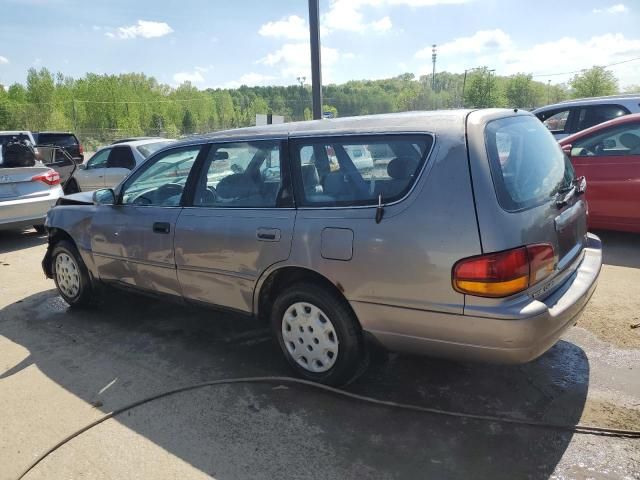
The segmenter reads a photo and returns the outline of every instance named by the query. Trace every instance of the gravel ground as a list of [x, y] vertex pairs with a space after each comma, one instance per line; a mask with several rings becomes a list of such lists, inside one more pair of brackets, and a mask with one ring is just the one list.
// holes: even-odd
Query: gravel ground
[[[640, 440], [582, 435], [393, 410], [332, 396], [306, 387], [275, 385], [240, 385], [201, 389], [149, 403], [108, 421], [69, 442], [31, 471], [27, 479], [76, 478], [233, 479], [252, 478], [475, 478], [640, 479]], [[45, 250], [44, 238], [32, 233], [0, 233], [0, 479], [14, 479], [32, 461], [65, 436], [114, 409], [159, 392], [207, 380], [242, 376], [290, 374], [263, 325], [242, 318], [125, 295], [114, 295], [100, 310], [69, 311], [38, 266]], [[347, 389], [377, 398], [451, 410], [573, 424], [580, 422], [640, 430], [640, 329], [631, 329], [640, 311], [640, 236], [604, 233], [605, 261], [598, 289], [578, 325], [542, 358], [522, 366], [495, 366], [377, 353], [365, 375]]]

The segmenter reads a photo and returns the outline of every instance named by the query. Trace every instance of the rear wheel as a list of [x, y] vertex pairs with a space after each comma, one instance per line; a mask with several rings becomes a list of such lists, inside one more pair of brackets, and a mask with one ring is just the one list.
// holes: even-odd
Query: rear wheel
[[68, 304], [73, 307], [83, 307], [92, 304], [94, 300], [94, 292], [91, 283], [88, 271], [76, 247], [70, 241], [62, 240], [55, 245], [52, 251], [52, 271], [54, 280], [59, 293]]
[[365, 347], [360, 326], [346, 301], [337, 294], [328, 289], [309, 284], [299, 284], [284, 291], [276, 298], [272, 310], [271, 327], [281, 349], [291, 367], [301, 376], [309, 380], [332, 385], [340, 385], [352, 381], [364, 370], [365, 360]]

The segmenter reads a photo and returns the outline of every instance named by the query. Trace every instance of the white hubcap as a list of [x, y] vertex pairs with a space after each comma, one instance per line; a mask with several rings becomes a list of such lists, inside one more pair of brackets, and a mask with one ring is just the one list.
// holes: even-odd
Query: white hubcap
[[333, 325], [326, 314], [314, 305], [304, 302], [298, 302], [290, 306], [284, 313], [282, 324], [282, 334], [285, 346], [292, 357], [302, 368], [311, 372], [320, 373], [329, 370], [336, 362], [338, 355], [338, 339]]
[[80, 289], [80, 273], [75, 261], [71, 256], [65, 253], [61, 253], [56, 256], [55, 263], [55, 269], [58, 286], [63, 294], [70, 298], [76, 297]]

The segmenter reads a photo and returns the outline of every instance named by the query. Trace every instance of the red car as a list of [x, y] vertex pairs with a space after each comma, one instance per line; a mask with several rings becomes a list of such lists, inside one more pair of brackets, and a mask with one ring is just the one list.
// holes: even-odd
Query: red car
[[576, 172], [576, 177], [582, 176], [586, 177], [588, 187], [586, 193], [589, 209], [589, 227], [596, 229], [616, 230], [640, 233], [640, 114], [631, 114], [611, 120], [566, 137], [559, 142], [565, 152], [569, 155]]

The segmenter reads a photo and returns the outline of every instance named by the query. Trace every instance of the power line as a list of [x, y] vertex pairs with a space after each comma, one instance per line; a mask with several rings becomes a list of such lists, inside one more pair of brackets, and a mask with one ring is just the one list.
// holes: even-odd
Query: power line
[[[586, 70], [586, 68], [581, 69], [573, 71], [557, 73], [543, 74], [533, 74], [532, 77], [546, 77], [566, 75], [571, 74], [580, 73]], [[613, 63], [603, 66], [603, 68], [607, 68], [618, 65], [640, 60], [640, 57], [636, 57], [622, 61]]]

